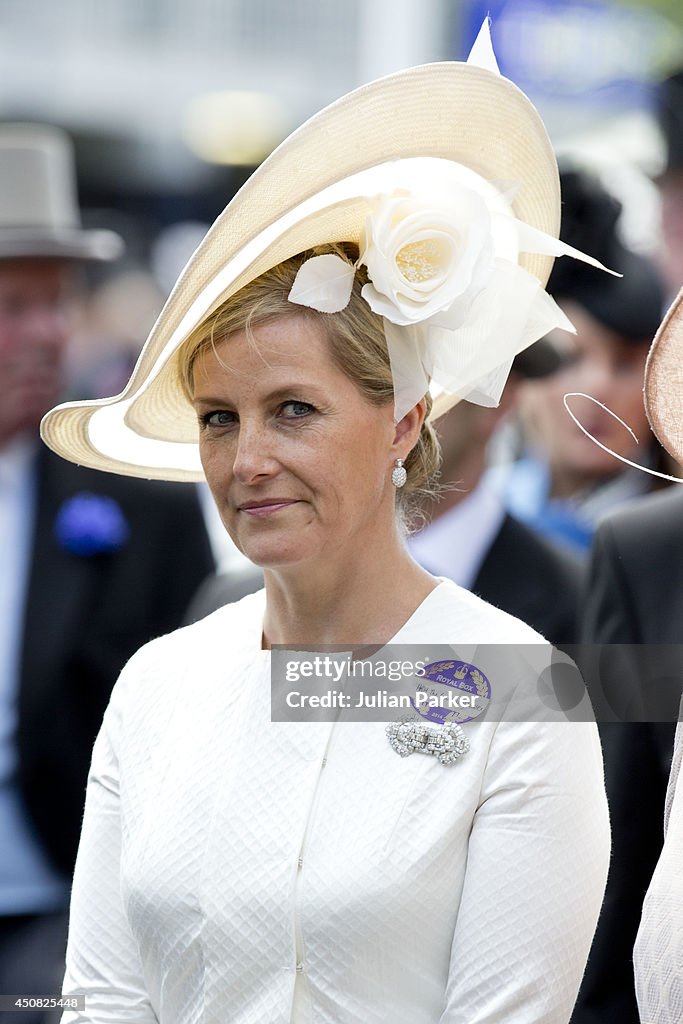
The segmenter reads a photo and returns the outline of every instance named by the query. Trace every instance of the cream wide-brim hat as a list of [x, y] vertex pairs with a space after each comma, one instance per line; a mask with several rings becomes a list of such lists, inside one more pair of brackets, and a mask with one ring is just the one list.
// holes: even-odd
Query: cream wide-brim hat
[[661, 443], [679, 465], [683, 465], [683, 290], [682, 288], [664, 318], [651, 345], [646, 364], [644, 382], [644, 398], [646, 412], [652, 429]]
[[[88, 467], [138, 477], [185, 481], [204, 479], [199, 458], [197, 417], [183, 390], [179, 370], [179, 351], [191, 332], [224, 301], [260, 275], [292, 256], [327, 242], [360, 242], [368, 211], [368, 182], [381, 177], [383, 167], [407, 158], [436, 157], [468, 169], [488, 182], [508, 183], [512, 213], [520, 221], [557, 239], [560, 223], [560, 189], [556, 162], [544, 125], [526, 95], [500, 74], [469, 63], [447, 62], [409, 68], [357, 89], [319, 112], [286, 139], [254, 173], [226, 207], [187, 264], [151, 332], [125, 390], [113, 399], [63, 404], [45, 415], [41, 430], [46, 444], [65, 458]], [[521, 252], [518, 264], [545, 285], [553, 263], [552, 256]], [[458, 399], [441, 401], [434, 412], [440, 414]]]

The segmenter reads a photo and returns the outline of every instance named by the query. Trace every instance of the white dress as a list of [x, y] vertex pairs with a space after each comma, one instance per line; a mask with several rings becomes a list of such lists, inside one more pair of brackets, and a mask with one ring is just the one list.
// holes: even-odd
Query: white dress
[[[383, 723], [270, 722], [270, 654], [259, 649], [265, 598], [262, 591], [144, 647], [132, 658], [116, 686], [93, 755], [82, 837], [75, 874], [64, 993], [86, 993], [86, 1010], [66, 1013], [62, 1022], [191, 1024], [567, 1024], [578, 988], [602, 900], [609, 853], [609, 835], [598, 732], [590, 722], [466, 723], [471, 749], [451, 766], [419, 752], [403, 759], [390, 747]], [[393, 640], [406, 643], [540, 643], [537, 633], [445, 580], [429, 595]]]
[[667, 794], [665, 814], [665, 839], [663, 848], [644, 901], [641, 921], [634, 950], [635, 984], [641, 1024], [679, 1024], [683, 1019], [683, 784], [681, 780], [681, 766], [683, 759], [683, 724], [679, 723], [676, 732], [672, 765]]

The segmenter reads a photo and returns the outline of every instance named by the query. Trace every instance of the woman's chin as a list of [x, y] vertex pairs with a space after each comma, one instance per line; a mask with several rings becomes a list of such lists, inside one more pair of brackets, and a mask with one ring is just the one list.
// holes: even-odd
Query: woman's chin
[[295, 566], [310, 559], [312, 552], [308, 546], [304, 547], [300, 544], [252, 543], [241, 547], [242, 553], [253, 563], [263, 569], [277, 569]]

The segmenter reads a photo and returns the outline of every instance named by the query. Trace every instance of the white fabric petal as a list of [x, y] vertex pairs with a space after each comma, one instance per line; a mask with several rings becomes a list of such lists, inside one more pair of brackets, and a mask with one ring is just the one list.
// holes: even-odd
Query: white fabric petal
[[[552, 297], [539, 287], [529, 311], [529, 316], [522, 333], [516, 355], [547, 334], [550, 330], [559, 328], [575, 334], [575, 328]], [[461, 399], [486, 407], [494, 407], [498, 405], [513, 362], [513, 357], [477, 381], [471, 390], [460, 395]]]
[[564, 312], [558, 305], [552, 296], [543, 289], [540, 289], [530, 312], [530, 316], [525, 329], [526, 333], [531, 339], [528, 344], [543, 337], [553, 329], [558, 328], [576, 335], [576, 329]]
[[[361, 288], [361, 296], [368, 304], [373, 312], [381, 316], [387, 321], [391, 317], [391, 322], [397, 325], [409, 327], [413, 324], [413, 319], [417, 317], [417, 311], [414, 317], [407, 314], [401, 315], [394, 302], [375, 288], [373, 282], [368, 282]], [[404, 301], [403, 306], [407, 307], [408, 303]]]
[[495, 273], [487, 289], [475, 299], [468, 322], [454, 332], [431, 326], [425, 354], [425, 369], [441, 388], [453, 394], [462, 396], [471, 390], [481, 378], [511, 359], [529, 343], [525, 338], [525, 328], [532, 306], [541, 287], [537, 278], [508, 261], [497, 261]]
[[421, 354], [423, 343], [424, 328], [417, 326], [398, 326], [385, 319], [384, 326], [394, 387], [394, 417], [396, 424], [422, 399], [429, 389], [429, 381], [422, 363]]
[[507, 204], [511, 208], [515, 198], [519, 192], [522, 186], [521, 181], [512, 179], [491, 179], [490, 183], [498, 192]]
[[513, 360], [509, 359], [498, 367], [488, 373], [475, 383], [471, 390], [460, 397], [474, 404], [489, 408], [496, 407], [498, 404], [509, 375]]
[[559, 256], [568, 255], [617, 277], [622, 277], [622, 275], [606, 267], [596, 259], [565, 243], [561, 240], [545, 233], [520, 220], [514, 219], [518, 230], [519, 246], [520, 251], [545, 255]]
[[[488, 287], [475, 299], [468, 322], [457, 330], [449, 331], [429, 323], [419, 343], [421, 350], [420, 365], [431, 380], [432, 394], [444, 392], [483, 406], [497, 406], [514, 356], [554, 328], [575, 330], [568, 318], [541, 286], [537, 278], [520, 267], [507, 261], [497, 259], [495, 273]], [[402, 364], [406, 373], [410, 365], [409, 353], [404, 353]], [[408, 384], [404, 382], [403, 389], [406, 394], [411, 393]]]
[[428, 325], [452, 331], [459, 329], [465, 321], [475, 298], [484, 286], [482, 285], [478, 290], [469, 289], [467, 293], [455, 299], [451, 306], [444, 310], [430, 317]]
[[333, 313], [343, 310], [348, 304], [352, 291], [355, 272], [354, 266], [336, 254], [330, 253], [310, 258], [305, 261], [299, 269], [288, 297], [290, 302], [312, 308], [320, 312]]
[[494, 73], [500, 75], [500, 72], [493, 48], [490, 33], [490, 20], [487, 16], [484, 20], [467, 59], [467, 63], [477, 66]]

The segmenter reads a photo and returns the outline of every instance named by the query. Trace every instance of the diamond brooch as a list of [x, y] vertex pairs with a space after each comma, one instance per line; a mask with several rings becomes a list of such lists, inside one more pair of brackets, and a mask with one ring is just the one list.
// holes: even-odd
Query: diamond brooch
[[461, 727], [453, 722], [440, 725], [431, 725], [426, 723], [408, 719], [389, 723], [386, 727], [386, 733], [391, 746], [401, 757], [406, 757], [415, 752], [430, 754], [436, 757], [440, 763], [446, 765], [453, 764], [456, 760], [470, 749], [470, 744]]

